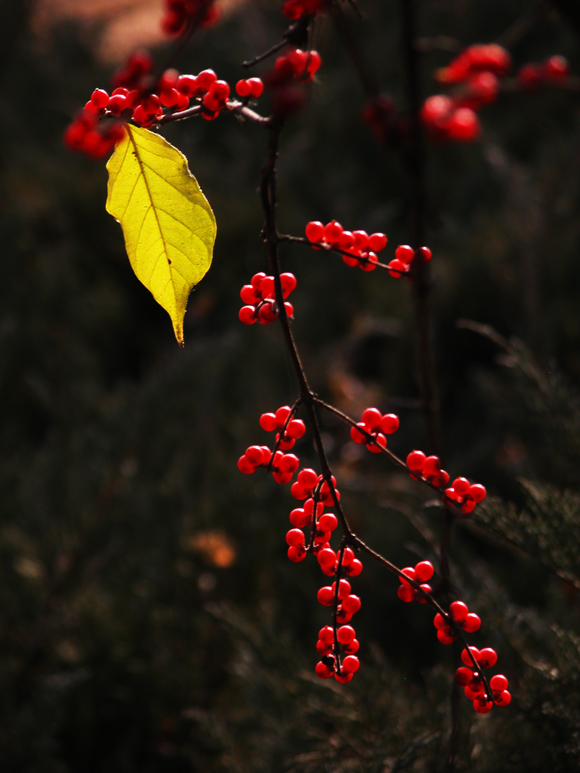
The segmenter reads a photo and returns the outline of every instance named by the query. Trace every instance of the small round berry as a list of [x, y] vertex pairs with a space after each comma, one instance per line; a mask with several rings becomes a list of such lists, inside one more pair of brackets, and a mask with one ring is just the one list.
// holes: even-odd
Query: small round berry
[[453, 643], [456, 639], [454, 633], [449, 629], [442, 629], [437, 631], [437, 637], [440, 642], [445, 645], [449, 645]]
[[294, 562], [297, 563], [305, 559], [307, 554], [304, 546], [289, 546], [287, 553], [289, 559]]
[[385, 247], [387, 243], [387, 238], [385, 234], [381, 233], [374, 233], [369, 236], [368, 246], [373, 252], [378, 252], [382, 251]]
[[473, 613], [469, 613], [466, 618], [462, 625], [463, 630], [467, 633], [473, 633], [477, 631], [481, 626], [481, 619], [477, 614]]
[[293, 546], [303, 546], [305, 543], [305, 535], [299, 528], [295, 528], [288, 531], [286, 535], [286, 541], [288, 545]]
[[343, 659], [342, 664], [342, 669], [347, 672], [353, 673], [357, 671], [360, 666], [359, 658], [353, 655], [349, 655]]
[[333, 669], [331, 668], [322, 661], [319, 661], [315, 667], [315, 671], [317, 676], [322, 679], [327, 679], [333, 676]]
[[344, 645], [343, 646], [343, 651], [347, 654], [351, 655], [356, 653], [360, 649], [360, 645], [357, 639], [353, 639], [352, 641]]
[[474, 708], [476, 712], [482, 714], [487, 713], [491, 710], [493, 706], [492, 702], [487, 700], [484, 696], [480, 696], [473, 701]]
[[435, 628], [439, 630], [443, 630], [449, 627], [447, 622], [444, 616], [439, 613], [436, 613], [433, 621]]
[[334, 629], [330, 626], [324, 626], [319, 632], [319, 640], [328, 645], [333, 644], [334, 640]]
[[285, 454], [278, 464], [278, 468], [281, 472], [288, 473], [294, 473], [298, 468], [300, 463], [298, 458], [293, 454]]
[[408, 603], [414, 600], [415, 596], [415, 591], [411, 586], [407, 585], [400, 585], [397, 590], [397, 594], [399, 598], [403, 601]]
[[469, 489], [469, 495], [473, 500], [474, 502], [478, 503], [484, 500], [486, 496], [486, 490], [484, 486], [480, 484], [472, 484]]
[[464, 691], [467, 698], [471, 700], [474, 700], [480, 696], [485, 696], [485, 689], [483, 684], [481, 680], [477, 678], [473, 678], [469, 684], [465, 686]]
[[468, 616], [469, 612], [467, 605], [461, 601], [455, 601], [450, 604], [449, 609], [449, 613], [452, 619], [459, 624], [462, 624]]
[[454, 480], [451, 485], [451, 489], [452, 487], [458, 495], [465, 495], [469, 491], [470, 487], [469, 481], [463, 477], [459, 477]]
[[457, 669], [455, 673], [455, 680], [458, 685], [464, 687], [470, 684], [473, 678], [473, 672], [469, 667], [462, 666]]
[[91, 96], [91, 101], [94, 106], [100, 109], [103, 109], [107, 107], [109, 103], [109, 96], [106, 90], [100, 89], [95, 89]]
[[499, 706], [507, 706], [511, 701], [511, 695], [509, 691], [505, 690], [497, 697], [494, 696], [494, 702]]
[[341, 224], [336, 221], [330, 221], [324, 228], [323, 237], [325, 241], [331, 244], [337, 244], [343, 232]]
[[[339, 580], [338, 598], [341, 600], [345, 599], [346, 597], [350, 595], [351, 591], [351, 587], [349, 582], [344, 579]], [[332, 584], [333, 591], [335, 586], [335, 583]]]
[[508, 685], [508, 680], [505, 676], [500, 674], [496, 674], [490, 678], [490, 687], [492, 691], [497, 692], [502, 692], [507, 689]]
[[414, 450], [408, 454], [406, 461], [408, 469], [412, 471], [417, 472], [422, 471], [426, 459], [426, 455], [422, 451]]
[[416, 258], [419, 258], [424, 264], [430, 261], [432, 257], [432, 251], [428, 247], [424, 246], [419, 248], [416, 252]]
[[348, 613], [354, 615], [360, 610], [361, 606], [361, 602], [359, 597], [353, 594], [351, 594], [342, 600], [342, 608]]
[[260, 427], [266, 431], [271, 432], [278, 429], [279, 425], [276, 417], [274, 413], [268, 412], [270, 413], [265, 413], [260, 416], [259, 423]]
[[446, 127], [446, 132], [450, 138], [462, 142], [470, 142], [476, 139], [480, 135], [481, 131], [479, 120], [476, 113], [471, 108], [457, 108], [451, 115]]
[[[432, 593], [432, 589], [430, 585], [426, 584], [421, 584], [420, 587], [424, 594], [430, 595]], [[427, 603], [427, 598], [421, 594], [417, 594], [417, 601], [423, 604]]]
[[247, 82], [250, 88], [250, 97], [256, 99], [262, 95], [264, 89], [264, 85], [261, 79], [257, 77], [251, 77]]
[[409, 578], [413, 580], [416, 580], [415, 568], [411, 567], [406, 567], [401, 570], [402, 574], [399, 575], [399, 579], [401, 583], [405, 585], [409, 585], [408, 581], [404, 578]]
[[388, 263], [389, 271], [389, 275], [394, 278], [400, 278], [402, 275], [407, 273], [407, 267], [404, 263], [397, 259], [393, 259]]
[[316, 556], [319, 563], [321, 567], [326, 568], [334, 567], [336, 560], [336, 555], [335, 551], [330, 548], [325, 548], [318, 551]]
[[299, 528], [303, 528], [308, 525], [311, 521], [311, 515], [306, 514], [302, 508], [294, 508], [290, 513], [289, 518], [290, 522], [294, 527]]
[[252, 474], [255, 472], [256, 466], [249, 461], [247, 457], [243, 454], [238, 460], [237, 466], [240, 471], [245, 474]]
[[348, 576], [352, 577], [360, 575], [363, 569], [363, 565], [361, 561], [355, 558], [347, 567], [346, 570]]
[[395, 253], [395, 258], [399, 261], [405, 265], [409, 264], [414, 258], [415, 252], [411, 246], [407, 245], [401, 245], [396, 248]]
[[398, 417], [394, 414], [387, 414], [382, 417], [380, 423], [381, 430], [386, 434], [392, 434], [398, 430], [400, 422]]
[[312, 242], [318, 243], [323, 240], [325, 228], [323, 224], [319, 221], [311, 221], [307, 223], [305, 230], [306, 237]]
[[472, 667], [473, 665], [473, 659], [477, 663], [479, 664], [479, 659], [480, 653], [479, 649], [473, 646], [469, 646], [469, 651], [473, 657], [472, 659], [468, 653], [467, 649], [463, 649], [461, 655], [461, 659], [465, 665]]
[[287, 298], [293, 291], [297, 285], [297, 281], [294, 274], [287, 272], [280, 274], [280, 279], [282, 290], [283, 298]]
[[208, 91], [210, 87], [213, 83], [217, 81], [217, 76], [215, 72], [210, 69], [206, 69], [198, 74], [196, 78], [197, 86], [204, 91]]
[[238, 314], [240, 320], [243, 324], [250, 325], [254, 324], [257, 320], [254, 307], [248, 305], [241, 308]]
[[353, 232], [353, 247], [357, 250], [364, 251], [368, 249], [369, 243], [369, 236], [367, 232], [363, 230], [358, 230]]
[[[360, 444], [367, 444], [368, 440], [367, 436], [361, 433], [357, 428], [353, 426], [350, 430], [350, 434], [351, 438], [355, 443]], [[363, 422], [357, 423], [357, 427], [361, 427], [363, 430], [367, 431], [367, 427]]]
[[333, 602], [334, 598], [334, 589], [330, 586], [325, 586], [320, 588], [317, 594], [317, 599], [320, 604], [324, 606], [331, 606]]
[[385, 435], [379, 432], [374, 435], [374, 441], [367, 442], [366, 447], [370, 452], [375, 453], [381, 453], [382, 449], [386, 448], [387, 442]]
[[312, 490], [317, 484], [319, 479], [318, 474], [314, 470], [309, 468], [306, 468], [301, 470], [298, 474], [297, 481], [303, 488]]
[[345, 644], [353, 640], [356, 636], [355, 630], [352, 626], [348, 625], [344, 625], [339, 627], [337, 631], [337, 639], [340, 644]]
[[421, 582], [427, 582], [432, 578], [434, 573], [434, 569], [432, 563], [428, 561], [423, 561], [416, 564], [414, 570], [416, 579]]
[[543, 73], [546, 80], [553, 82], [560, 82], [566, 80], [569, 74], [569, 65], [566, 59], [562, 56], [556, 55], [546, 61], [543, 66]]
[[320, 517], [318, 521], [318, 525], [319, 529], [326, 532], [330, 532], [334, 531], [337, 527], [338, 521], [335, 515], [331, 513], [326, 513]]
[[423, 474], [426, 476], [438, 476], [441, 470], [441, 463], [439, 457], [435, 455], [430, 456], [426, 457], [423, 467]]
[[366, 425], [367, 429], [371, 431], [378, 428], [381, 424], [382, 416], [381, 412], [377, 408], [371, 407], [364, 410], [361, 417], [362, 422]]
[[354, 241], [354, 234], [350, 231], [343, 231], [338, 242], [338, 248], [341, 250], [348, 250], [353, 247]]
[[250, 96], [250, 86], [247, 80], [241, 79], [236, 83], [235, 88], [236, 92], [240, 97], [244, 98]]
[[496, 651], [491, 648], [485, 648], [480, 651], [478, 659], [478, 663], [484, 668], [490, 668], [494, 666], [497, 661], [497, 656]]

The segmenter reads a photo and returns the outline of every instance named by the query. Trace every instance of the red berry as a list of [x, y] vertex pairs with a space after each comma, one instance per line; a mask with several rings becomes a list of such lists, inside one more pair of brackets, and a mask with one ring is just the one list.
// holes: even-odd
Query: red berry
[[288, 558], [292, 561], [297, 563], [305, 559], [307, 554], [304, 546], [290, 546], [287, 552]]
[[335, 515], [331, 513], [326, 513], [320, 517], [318, 521], [318, 525], [319, 529], [326, 532], [330, 532], [334, 531], [337, 527], [338, 523], [337, 519]]
[[106, 90], [100, 89], [95, 89], [91, 96], [91, 101], [94, 106], [100, 109], [103, 109], [107, 107], [109, 103], [109, 96]]
[[333, 644], [334, 640], [334, 632], [332, 626], [324, 626], [319, 632], [319, 640], [326, 644]]
[[461, 495], [465, 495], [469, 491], [470, 487], [469, 481], [465, 478], [460, 477], [455, 479], [452, 483], [451, 486], [457, 494]]
[[395, 258], [405, 265], [409, 264], [414, 258], [415, 252], [411, 246], [407, 245], [402, 245], [397, 247], [395, 251]]
[[424, 264], [430, 261], [432, 257], [432, 251], [427, 247], [424, 246], [419, 248], [416, 252], [416, 257], [420, 259]]
[[381, 430], [386, 434], [392, 434], [398, 430], [399, 426], [399, 418], [394, 414], [387, 414], [382, 417], [380, 423]]
[[311, 221], [307, 223], [305, 230], [306, 237], [312, 242], [318, 243], [323, 240], [325, 228], [323, 224], [319, 221]]
[[330, 548], [325, 548], [317, 552], [317, 559], [321, 567], [326, 568], [333, 568], [335, 564], [336, 560], [336, 555], [335, 551]]
[[426, 459], [426, 455], [421, 451], [416, 450], [409, 453], [406, 460], [407, 466], [411, 471], [416, 472], [422, 471]]
[[196, 78], [197, 86], [204, 91], [208, 91], [211, 85], [217, 80], [217, 76], [215, 72], [210, 69], [206, 69], [198, 74]]
[[494, 666], [497, 661], [497, 655], [495, 651], [491, 648], [485, 648], [480, 651], [478, 659], [478, 663], [484, 668], [489, 668]]
[[330, 586], [324, 586], [318, 591], [317, 595], [317, 599], [321, 605], [327, 606], [331, 606], [333, 602], [334, 598], [334, 589]]
[[244, 98], [250, 96], [250, 86], [247, 80], [243, 79], [237, 82], [235, 88], [236, 92], [240, 97]]
[[562, 82], [569, 76], [569, 66], [567, 60], [561, 56], [553, 56], [544, 63], [543, 68], [544, 77], [551, 82]]
[[473, 633], [477, 631], [481, 626], [481, 620], [477, 614], [473, 613], [469, 613], [466, 618], [462, 625], [463, 630], [469, 633]]
[[352, 626], [348, 625], [344, 625], [337, 629], [337, 639], [340, 644], [345, 644], [351, 641], [355, 638], [356, 634], [355, 630]]
[[358, 576], [362, 572], [363, 566], [362, 562], [358, 559], [355, 558], [347, 567], [346, 569], [347, 575], [351, 577]]
[[333, 673], [333, 669], [331, 668], [322, 661], [319, 661], [316, 665], [315, 670], [316, 674], [319, 678], [326, 679], [332, 677]]
[[397, 259], [393, 259], [388, 263], [389, 271], [390, 276], [394, 278], [400, 278], [403, 274], [407, 273], [407, 266], [401, 261]]
[[342, 250], [346, 251], [350, 250], [353, 246], [354, 242], [354, 234], [350, 231], [343, 231], [338, 242], [338, 248]]
[[382, 413], [376, 408], [372, 407], [364, 410], [361, 417], [362, 421], [366, 426], [369, 431], [376, 429], [380, 426], [382, 418]]
[[254, 306], [248, 306], [250, 305], [241, 307], [238, 315], [240, 320], [243, 324], [250, 325], [256, 323], [257, 319]]
[[250, 88], [250, 97], [255, 99], [261, 96], [262, 92], [263, 94], [264, 87], [263, 83], [261, 79], [257, 77], [251, 77], [247, 82]]
[[456, 639], [456, 638], [452, 631], [447, 629], [442, 629], [437, 631], [437, 637], [440, 642], [445, 645], [449, 645], [453, 643]]
[[[461, 658], [464, 664], [468, 666], [473, 667], [473, 660], [469, 655], [467, 650], [463, 649], [461, 654]], [[469, 649], [476, 663], [479, 663], [479, 659], [480, 653], [479, 649], [473, 646], [470, 646]]]
[[347, 654], [351, 655], [356, 653], [360, 649], [360, 645], [357, 639], [353, 639], [352, 641], [344, 645], [343, 646], [343, 651]]
[[293, 454], [285, 454], [278, 464], [278, 468], [280, 472], [287, 473], [294, 473], [298, 469], [299, 465], [299, 459]]
[[305, 535], [299, 528], [295, 528], [288, 531], [286, 535], [286, 542], [291, 546], [299, 546], [304, 545], [305, 541]]
[[472, 484], [469, 489], [469, 495], [474, 501], [474, 502], [478, 503], [484, 500], [486, 496], [486, 490], [484, 486], [480, 484]]
[[385, 234], [378, 232], [380, 233], [374, 233], [369, 236], [368, 245], [371, 251], [377, 252], [382, 251], [385, 247], [387, 243], [387, 238]]
[[290, 523], [295, 527], [299, 528], [303, 528], [308, 525], [311, 521], [311, 515], [307, 515], [302, 508], [297, 508], [292, 510], [289, 516]]
[[449, 609], [449, 613], [452, 619], [459, 624], [463, 623], [467, 617], [469, 612], [466, 604], [460, 601], [455, 601], [450, 604]]
[[405, 602], [410, 602], [414, 600], [415, 596], [415, 591], [411, 586], [407, 585], [400, 585], [397, 590], [397, 594], [400, 599]]
[[480, 696], [473, 701], [474, 708], [476, 712], [481, 714], [488, 713], [492, 709], [493, 705], [492, 701], [487, 701], [484, 697]]
[[[339, 583], [338, 597], [341, 601], [351, 594], [351, 588], [350, 584], [347, 580], [341, 579]], [[335, 583], [333, 583], [332, 588], [335, 589]]]
[[344, 674], [340, 675], [336, 673], [334, 675], [335, 680], [339, 682], [340, 683], [345, 684], [351, 681], [353, 677], [353, 672], [345, 672]]
[[367, 232], [363, 230], [357, 230], [353, 232], [353, 246], [356, 251], [364, 251], [368, 248], [369, 244], [369, 236]]
[[430, 456], [426, 457], [423, 467], [423, 473], [426, 477], [431, 476], [438, 475], [441, 469], [441, 463], [439, 457], [435, 455]]
[[476, 139], [479, 135], [481, 131], [479, 120], [475, 112], [469, 108], [457, 108], [451, 115], [446, 127], [446, 131], [449, 137], [460, 142], [470, 142]]
[[428, 561], [423, 561], [418, 563], [417, 563], [414, 569], [416, 579], [420, 582], [427, 582], [432, 578], [434, 573], [434, 569], [432, 563]]
[[412, 567], [406, 567], [401, 570], [403, 575], [399, 575], [399, 579], [401, 583], [405, 585], [409, 585], [408, 581], [404, 578], [407, 577], [413, 580], [416, 580], [415, 569]]
[[455, 680], [458, 685], [464, 687], [470, 684], [473, 678], [473, 671], [469, 668], [464, 666], [458, 668], [455, 673]]
[[330, 221], [324, 228], [323, 235], [324, 241], [325, 241], [331, 244], [336, 244], [339, 240], [343, 232], [342, 226], [336, 221]]
[[505, 690], [497, 697], [494, 696], [494, 700], [497, 706], [507, 706], [511, 701], [511, 695], [509, 691]]
[[508, 685], [508, 679], [504, 675], [498, 674], [491, 677], [490, 682], [490, 687], [492, 691], [496, 692], [502, 692], [507, 689]]
[[361, 602], [359, 597], [352, 594], [343, 599], [341, 607], [348, 613], [354, 615], [360, 610], [361, 606]]
[[297, 281], [294, 275], [291, 273], [286, 272], [281, 274], [280, 276], [283, 298], [287, 298], [296, 287], [297, 285]]
[[359, 669], [360, 665], [359, 659], [353, 655], [349, 655], [343, 659], [342, 664], [342, 668], [344, 671], [354, 673]]

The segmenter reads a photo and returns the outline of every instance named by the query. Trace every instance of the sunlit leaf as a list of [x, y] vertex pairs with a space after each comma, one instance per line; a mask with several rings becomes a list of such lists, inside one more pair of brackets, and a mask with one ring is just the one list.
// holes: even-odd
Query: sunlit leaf
[[107, 210], [122, 225], [127, 253], [136, 276], [150, 291], [156, 300], [170, 315], [177, 340], [183, 346], [183, 320], [189, 295], [192, 289], [203, 277], [210, 267], [216, 231], [215, 217], [194, 176], [190, 172], [184, 155], [159, 135], [142, 128], [127, 125], [125, 137], [117, 146], [107, 165], [109, 176]]

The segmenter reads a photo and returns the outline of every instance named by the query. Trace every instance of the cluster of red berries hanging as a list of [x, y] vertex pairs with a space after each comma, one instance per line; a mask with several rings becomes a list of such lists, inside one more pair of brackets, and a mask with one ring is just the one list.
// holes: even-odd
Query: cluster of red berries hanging
[[363, 411], [361, 418], [361, 422], [357, 423], [356, 427], [352, 427], [350, 432], [351, 438], [357, 444], [365, 444], [368, 450], [374, 453], [380, 453], [387, 445], [386, 435], [393, 434], [399, 427], [399, 418], [394, 414], [382, 414], [377, 408], [369, 407]]
[[378, 261], [377, 253], [384, 249], [387, 243], [387, 237], [382, 233], [374, 233], [370, 235], [364, 230], [351, 231], [345, 230], [339, 222], [333, 220], [325, 225], [318, 221], [311, 221], [307, 223], [305, 230], [306, 237], [313, 244], [335, 249], [342, 253], [343, 261], [349, 266], [356, 266], [365, 271], [370, 271], [376, 268]]
[[557, 55], [551, 57], [539, 64], [528, 63], [524, 65], [518, 70], [517, 77], [519, 83], [525, 90], [535, 90], [543, 86], [558, 85], [565, 83], [569, 77], [570, 71], [568, 62], [563, 56]]
[[[251, 325], [257, 322], [261, 324], [270, 324], [278, 318], [278, 309], [275, 297], [275, 282], [273, 276], [267, 276], [264, 272], [259, 272], [252, 277], [250, 284], [243, 286], [240, 292], [241, 299], [245, 305], [239, 310], [239, 319], [243, 324]], [[297, 284], [296, 279], [292, 273], [282, 273], [280, 277], [283, 299], [287, 298], [295, 288]], [[293, 317], [293, 305], [285, 300], [284, 305], [287, 317]]]
[[466, 514], [472, 512], [476, 505], [484, 500], [486, 496], [486, 488], [481, 484], [477, 483], [471, 484], [465, 477], [458, 477], [448, 486], [450, 478], [449, 473], [442, 469], [439, 457], [435, 455], [428, 456], [420, 450], [414, 450], [408, 454], [406, 461], [411, 477], [417, 480], [423, 480], [441, 490], [445, 502], [457, 508], [461, 513]]
[[[105, 89], [96, 89], [80, 114], [76, 116], [64, 133], [65, 146], [98, 158], [108, 154], [123, 134], [122, 121], [131, 121], [139, 126], [148, 127], [158, 122], [167, 114], [178, 114], [193, 105], [200, 105], [202, 118], [214, 120], [228, 104], [231, 86], [225, 81], [219, 79], [213, 70], [207, 69], [197, 75], [181, 74], [176, 69], [168, 69], [156, 80], [152, 77], [153, 62], [150, 56], [144, 52], [138, 52], [131, 55], [122, 69], [113, 78], [115, 87], [110, 94]], [[240, 82], [244, 97], [257, 97], [263, 92], [263, 85], [260, 79], [254, 78]]]
[[219, 13], [214, 0], [165, 0], [164, 15], [161, 22], [162, 30], [168, 35], [177, 36], [186, 34], [193, 27], [207, 27], [218, 19]]
[[[443, 84], [457, 87], [451, 95], [436, 94], [426, 99], [421, 112], [421, 119], [431, 138], [435, 140], [451, 140], [468, 143], [478, 138], [481, 129], [477, 113], [480, 109], [496, 100], [500, 91], [500, 80], [506, 76], [511, 66], [511, 58], [506, 49], [496, 44], [482, 44], [468, 47], [448, 65], [436, 72], [436, 80]], [[560, 85], [567, 80], [569, 73], [568, 63], [562, 56], [555, 56], [538, 65], [528, 64], [521, 67], [517, 75], [517, 81], [522, 88], [532, 91], [543, 85]]]

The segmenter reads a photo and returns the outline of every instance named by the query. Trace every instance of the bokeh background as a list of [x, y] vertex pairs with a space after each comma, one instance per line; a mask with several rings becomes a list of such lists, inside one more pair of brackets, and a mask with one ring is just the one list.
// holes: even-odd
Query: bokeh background
[[[60, 138], [71, 117], [137, 46], [148, 46], [160, 62], [170, 51], [159, 30], [160, 0], [19, 0], [0, 7], [0, 225], [2, 261], [0, 299], [0, 770], [28, 773], [163, 773], [283, 771], [448, 771], [453, 679], [459, 653], [436, 642], [429, 609], [397, 600], [397, 579], [368, 562], [353, 586], [364, 602], [356, 621], [362, 667], [348, 687], [315, 679], [316, 634], [329, 619], [315, 599], [321, 578], [317, 566], [288, 562], [284, 536], [294, 499], [267, 476], [242, 476], [235, 461], [248, 445], [268, 440], [258, 426], [259, 414], [294, 400], [296, 385], [277, 327], [244, 328], [237, 320], [240, 286], [265, 265], [257, 187], [267, 139], [263, 130], [228, 116], [167, 127], [166, 135], [187, 157], [217, 216], [218, 234], [213, 267], [189, 300], [183, 351], [176, 345], [168, 318], [131, 273], [119, 226], [105, 213], [105, 165], [65, 151]], [[474, 144], [429, 146], [427, 160], [429, 246], [433, 249], [433, 341], [447, 469], [485, 483], [491, 499], [454, 531], [451, 568], [457, 594], [484, 618], [475, 646], [495, 646], [514, 697], [511, 705], [480, 718], [459, 695], [455, 769], [473, 771], [574, 771], [580, 767], [580, 401], [580, 208], [580, 113], [577, 89], [505, 94], [482, 113], [483, 135]], [[411, 285], [348, 268], [337, 258], [286, 244], [282, 264], [297, 275], [294, 330], [314, 389], [355, 417], [370, 404], [399, 414], [402, 426], [391, 446], [401, 456], [416, 447], [432, 450], [420, 411]], [[378, 143], [360, 118], [366, 99], [331, 17], [317, 21], [313, 43], [324, 59], [308, 103], [284, 130], [279, 167], [279, 214], [281, 230], [300, 236], [307, 220], [336, 218], [347, 227], [386, 231], [391, 247], [409, 241], [410, 183], [398, 144]], [[437, 91], [431, 75], [466, 44], [506, 39], [516, 66], [562, 53], [580, 75], [580, 28], [573, 3], [531, 3], [526, 0], [423, 0], [419, 5], [423, 95]], [[441, 512], [420, 485], [348, 441], [347, 430], [324, 417], [323, 429], [348, 514], [362, 538], [400, 565], [437, 557]], [[240, 64], [280, 40], [286, 26], [277, 1], [224, 0], [222, 22], [198, 35], [176, 64], [183, 73], [211, 67], [232, 83], [244, 74]], [[407, 110], [399, 2], [360, 2], [361, 20], [343, 3], [351, 32], [379, 84], [403, 113]], [[307, 437], [299, 447], [304, 463], [315, 463]], [[464, 319], [489, 328], [461, 327]]]

